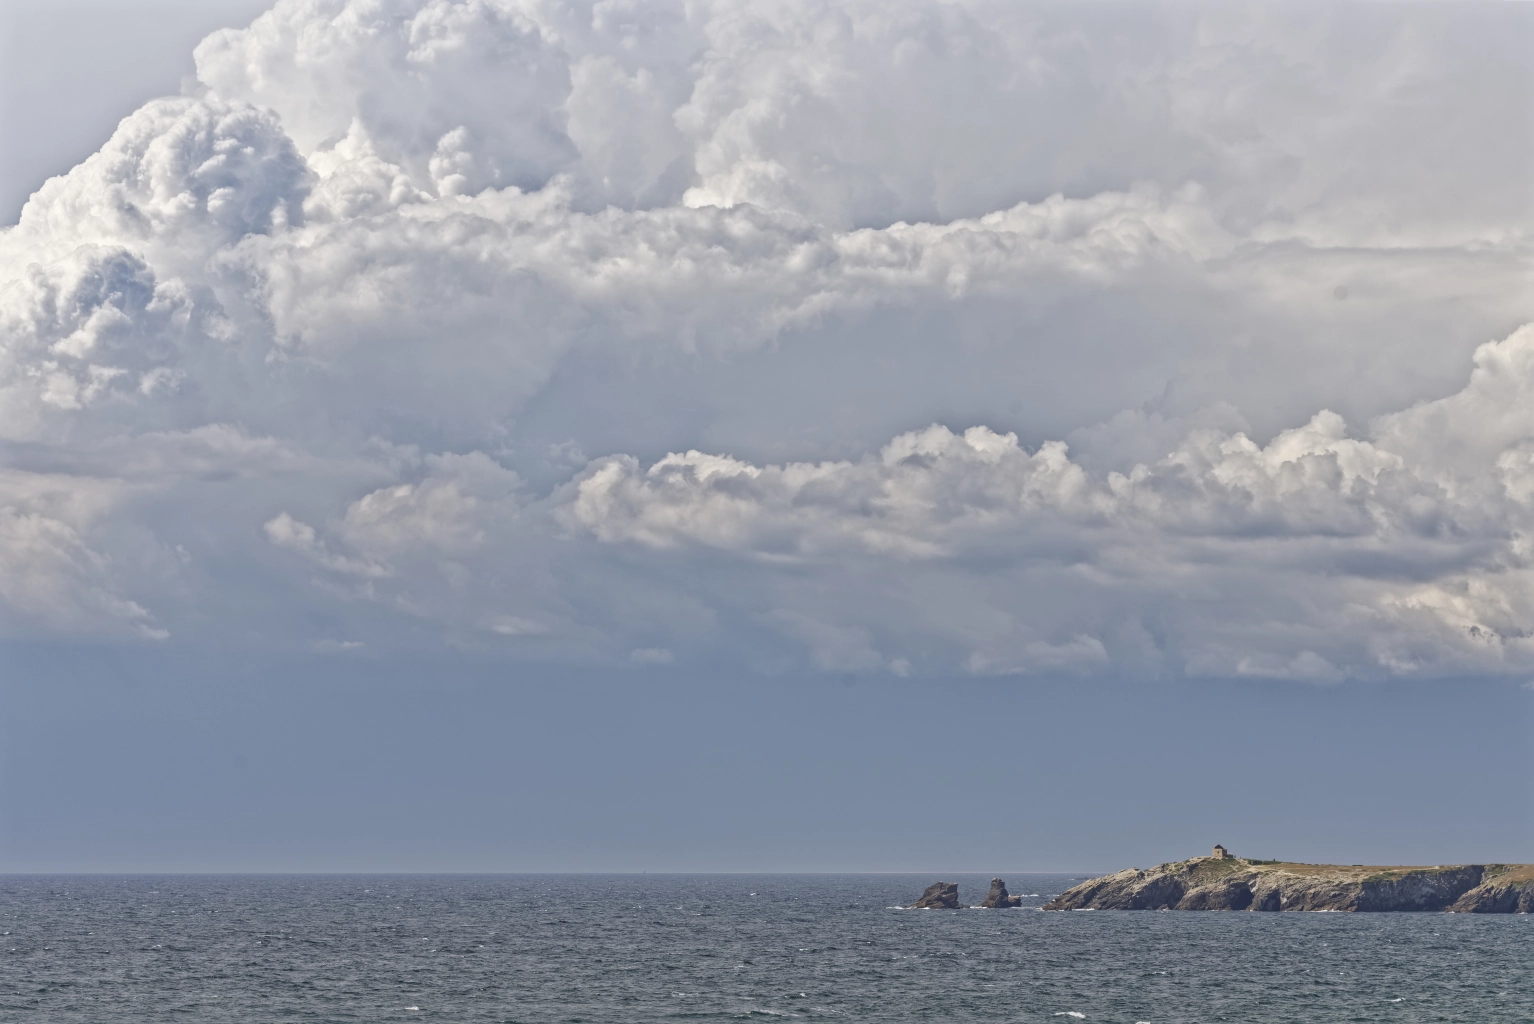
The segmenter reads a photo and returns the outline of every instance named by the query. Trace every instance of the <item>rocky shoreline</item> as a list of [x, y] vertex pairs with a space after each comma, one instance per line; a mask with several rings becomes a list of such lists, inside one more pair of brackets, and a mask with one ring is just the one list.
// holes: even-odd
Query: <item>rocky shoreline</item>
[[1217, 855], [1163, 864], [1148, 870], [1130, 869], [1090, 880], [1068, 890], [1045, 904], [1043, 910], [1205, 910], [1370, 912], [1441, 911], [1464, 913], [1534, 913], [1534, 865], [1463, 865], [1420, 867], [1341, 866], [1251, 860], [1225, 855]]

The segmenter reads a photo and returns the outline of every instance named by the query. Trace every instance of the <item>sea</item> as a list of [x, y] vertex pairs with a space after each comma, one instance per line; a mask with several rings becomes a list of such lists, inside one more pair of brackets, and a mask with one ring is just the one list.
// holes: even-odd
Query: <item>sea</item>
[[[1527, 915], [1039, 911], [1040, 904], [1085, 876], [1015, 873], [1004, 878], [1025, 907], [1006, 910], [905, 910], [935, 875], [632, 875], [0, 876], [0, 1021], [33, 1024], [148, 1022], [495, 1022], [525, 1024], [820, 1020], [884, 1022], [1151, 1022], [1534, 1022], [1534, 919]], [[948, 874], [967, 903], [983, 900], [989, 876]]]

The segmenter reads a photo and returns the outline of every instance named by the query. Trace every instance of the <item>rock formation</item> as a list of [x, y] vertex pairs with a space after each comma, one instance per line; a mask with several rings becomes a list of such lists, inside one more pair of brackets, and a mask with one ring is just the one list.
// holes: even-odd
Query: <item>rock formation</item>
[[990, 885], [990, 889], [986, 898], [980, 905], [985, 908], [1014, 908], [1021, 906], [1021, 897], [1010, 895], [1003, 880], [999, 878], [992, 878]]
[[917, 901], [910, 905], [910, 909], [963, 909], [964, 905], [958, 902], [958, 884], [939, 881], [928, 887]]
[[1444, 911], [1483, 913], [1534, 912], [1534, 865], [1469, 865], [1422, 867], [1374, 867], [1265, 862], [1233, 858], [1203, 857], [1165, 864], [1146, 871], [1131, 869], [1088, 881], [1061, 894], [1043, 906], [1045, 910], [1102, 909], [1300, 911]]
[[1534, 865], [1492, 865], [1487, 868], [1482, 881], [1457, 899], [1448, 909], [1453, 912], [1470, 913], [1534, 913]]

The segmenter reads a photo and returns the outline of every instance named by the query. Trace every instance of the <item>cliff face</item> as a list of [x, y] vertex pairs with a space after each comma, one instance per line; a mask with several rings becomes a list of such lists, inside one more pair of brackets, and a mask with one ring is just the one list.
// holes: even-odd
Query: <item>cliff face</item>
[[1454, 912], [1473, 913], [1534, 913], [1534, 865], [1493, 865], [1488, 867], [1482, 882], [1458, 898], [1449, 909]]
[[1237, 858], [1199, 858], [1166, 864], [1146, 871], [1130, 869], [1082, 883], [1045, 904], [1044, 910], [1099, 909], [1301, 911], [1387, 911], [1534, 912], [1534, 866], [1365, 867], [1284, 863], [1257, 863]]

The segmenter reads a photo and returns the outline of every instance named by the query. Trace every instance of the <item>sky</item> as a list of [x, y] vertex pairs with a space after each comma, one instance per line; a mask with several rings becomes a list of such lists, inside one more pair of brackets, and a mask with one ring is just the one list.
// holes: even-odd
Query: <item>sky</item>
[[1192, 855], [1219, 841], [1239, 854], [1354, 863], [1534, 860], [1534, 77], [1534, 5], [1284, 4], [326, 0], [180, 5], [3, 2], [0, 25], [0, 870], [1104, 870]]

